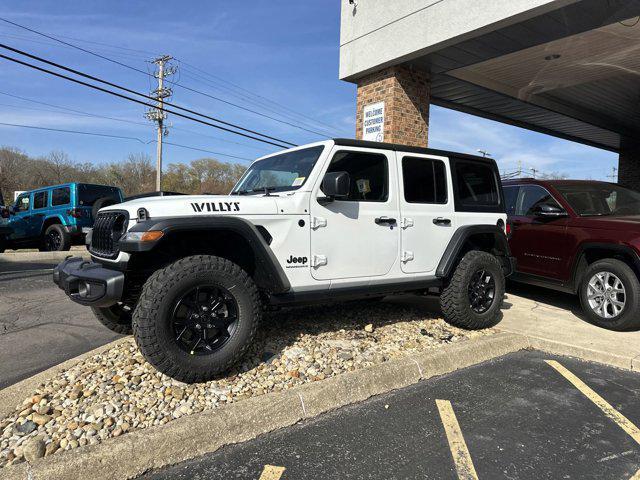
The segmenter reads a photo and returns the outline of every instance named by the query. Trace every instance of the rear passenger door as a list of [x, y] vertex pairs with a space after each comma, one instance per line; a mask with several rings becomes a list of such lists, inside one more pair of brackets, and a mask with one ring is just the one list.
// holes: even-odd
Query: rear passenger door
[[435, 271], [455, 229], [454, 220], [454, 208], [449, 181], [451, 177], [449, 161], [445, 158], [418, 154], [398, 153], [398, 174], [400, 179], [401, 243], [401, 270], [406, 273], [429, 273]]
[[48, 203], [49, 191], [46, 190], [34, 192], [33, 197], [32, 213], [29, 224], [30, 236], [37, 236], [41, 234], [44, 220]]

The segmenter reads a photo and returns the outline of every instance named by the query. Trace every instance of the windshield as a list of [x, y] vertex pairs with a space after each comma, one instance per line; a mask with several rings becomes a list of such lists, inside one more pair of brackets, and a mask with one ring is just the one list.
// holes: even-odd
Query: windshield
[[555, 185], [556, 189], [560, 192], [578, 215], [583, 216], [617, 216], [640, 215], [640, 193], [634, 191], [629, 189], [612, 184], [602, 183], [595, 183], [593, 184]]
[[255, 162], [247, 171], [238, 183], [233, 192], [239, 194], [295, 190], [301, 187], [305, 182], [323, 150], [325, 146], [318, 146], [310, 148], [288, 152]]

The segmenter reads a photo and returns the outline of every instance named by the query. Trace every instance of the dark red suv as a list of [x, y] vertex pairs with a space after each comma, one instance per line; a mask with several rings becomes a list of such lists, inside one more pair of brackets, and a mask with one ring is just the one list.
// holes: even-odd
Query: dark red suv
[[614, 330], [636, 329], [640, 326], [640, 193], [611, 183], [592, 181], [520, 179], [505, 181], [503, 185], [508, 217], [507, 229], [512, 254], [517, 260], [517, 272], [510, 278], [514, 280], [559, 290], [579, 295], [585, 313], [593, 323]]

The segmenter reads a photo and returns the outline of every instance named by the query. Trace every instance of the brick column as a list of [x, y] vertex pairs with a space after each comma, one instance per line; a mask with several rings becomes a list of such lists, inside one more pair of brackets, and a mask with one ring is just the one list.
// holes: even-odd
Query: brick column
[[623, 186], [639, 191], [640, 191], [640, 142], [637, 141], [623, 140], [622, 145], [622, 149], [619, 155], [618, 183]]
[[429, 107], [430, 103], [430, 81], [427, 73], [411, 70], [405, 67], [396, 66], [387, 68], [364, 77], [358, 81], [357, 98], [356, 129], [356, 138], [363, 139], [363, 110], [366, 105], [385, 101], [385, 110], [384, 142], [415, 146], [426, 147], [428, 142]]

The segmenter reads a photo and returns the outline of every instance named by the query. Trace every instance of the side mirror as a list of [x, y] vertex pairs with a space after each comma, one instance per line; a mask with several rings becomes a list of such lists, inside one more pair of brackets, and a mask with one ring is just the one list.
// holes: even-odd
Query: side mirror
[[549, 218], [556, 218], [568, 216], [567, 215], [566, 211], [560, 207], [556, 205], [543, 203], [543, 204], [536, 205], [533, 209], [533, 214], [538, 217]]
[[331, 201], [337, 198], [347, 197], [350, 192], [350, 177], [348, 173], [344, 171], [339, 172], [332, 172], [326, 173], [323, 179], [321, 187], [322, 191], [330, 202]]

